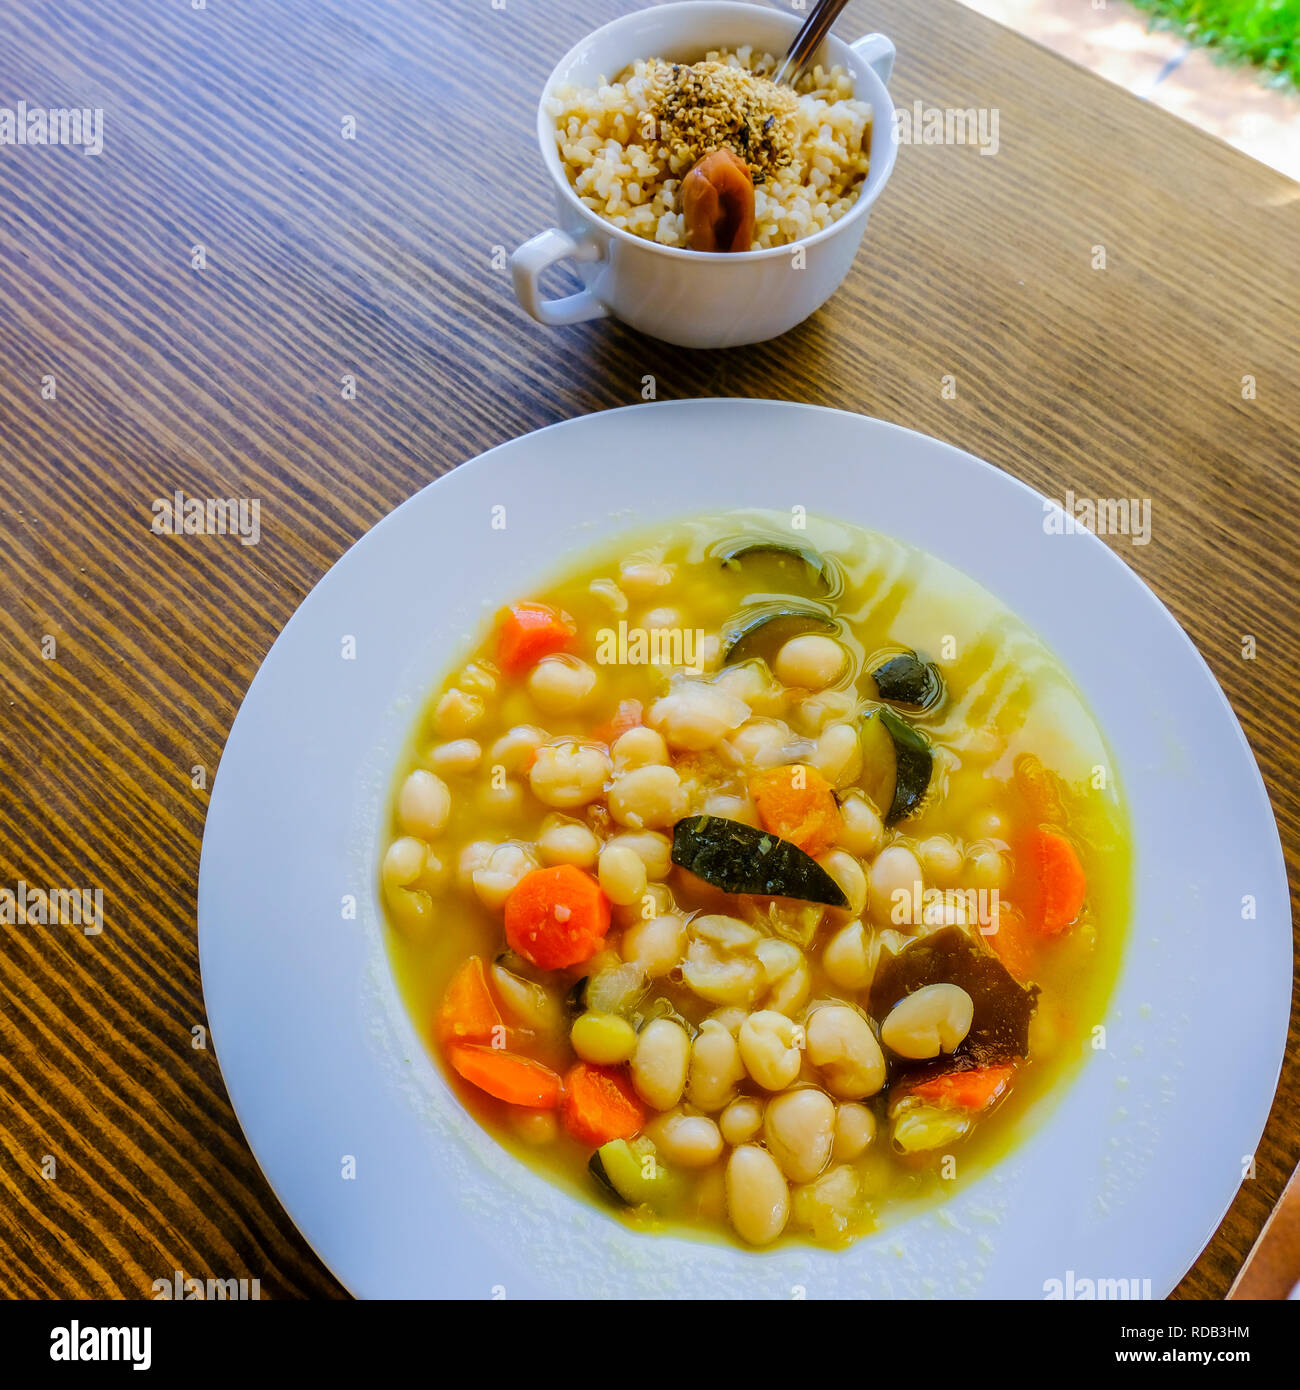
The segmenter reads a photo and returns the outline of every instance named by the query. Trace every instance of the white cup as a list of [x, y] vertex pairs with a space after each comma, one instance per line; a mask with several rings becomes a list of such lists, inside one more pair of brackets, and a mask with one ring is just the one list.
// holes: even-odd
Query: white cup
[[[559, 224], [520, 246], [511, 259], [514, 287], [521, 306], [543, 325], [565, 325], [610, 315], [649, 335], [683, 347], [716, 348], [759, 342], [786, 332], [820, 307], [842, 282], [854, 259], [872, 206], [893, 170], [897, 149], [893, 134], [893, 104], [886, 87], [895, 57], [895, 47], [884, 35], [870, 34], [850, 44], [830, 35], [817, 54], [823, 64], [841, 64], [852, 76], [855, 97], [871, 103], [873, 118], [870, 168], [855, 204], [837, 222], [794, 244], [735, 253], [707, 253], [659, 245], [612, 225], [580, 202], [562, 165], [548, 103], [557, 85], [595, 86], [640, 58], [657, 57], [690, 62], [712, 49], [748, 44], [780, 56], [788, 47], [804, 17], [726, 0], [688, 0], [636, 12], [603, 26], [574, 47], [556, 66], [544, 89], [538, 111], [538, 142], [556, 191]], [[561, 299], [542, 299], [539, 282], [545, 268], [564, 259], [572, 260], [585, 289]], [[793, 253], [802, 247], [802, 266]]]

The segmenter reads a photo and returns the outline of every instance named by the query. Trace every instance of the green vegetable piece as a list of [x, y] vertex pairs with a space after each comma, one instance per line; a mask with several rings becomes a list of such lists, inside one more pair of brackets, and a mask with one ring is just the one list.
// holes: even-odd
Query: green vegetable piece
[[919, 710], [930, 710], [942, 700], [945, 690], [943, 679], [933, 662], [922, 662], [915, 652], [894, 656], [886, 661], [872, 673], [881, 700]]
[[670, 1193], [670, 1174], [658, 1159], [650, 1141], [617, 1139], [605, 1144], [592, 1155], [588, 1167], [597, 1183], [609, 1197], [620, 1204], [632, 1207], [662, 1203]]
[[847, 898], [835, 880], [815, 860], [789, 841], [744, 823], [706, 814], [682, 819], [674, 825], [671, 861], [726, 892], [789, 898], [841, 908], [847, 906]]
[[746, 562], [762, 562], [769, 572], [774, 572], [785, 580], [806, 583], [826, 594], [832, 593], [835, 587], [835, 571], [832, 562], [811, 548], [791, 545], [775, 540], [760, 540], [730, 544], [720, 552], [719, 557], [723, 568], [746, 572]]
[[834, 633], [838, 626], [823, 610], [812, 605], [788, 601], [779, 601], [755, 606], [740, 613], [725, 626], [722, 633], [723, 649], [723, 665], [731, 665], [742, 661], [761, 658], [770, 664], [776, 653], [787, 640], [802, 633], [813, 631]]
[[867, 713], [860, 727], [860, 740], [863, 753], [863, 785], [877, 807], [882, 810], [885, 825], [891, 825], [916, 811], [924, 799], [929, 787], [933, 769], [933, 754], [928, 740], [890, 708], [883, 705]]

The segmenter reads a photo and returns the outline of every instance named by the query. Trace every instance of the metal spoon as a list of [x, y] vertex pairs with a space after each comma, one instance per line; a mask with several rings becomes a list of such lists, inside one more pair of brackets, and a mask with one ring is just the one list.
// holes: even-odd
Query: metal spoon
[[849, 0], [818, 0], [813, 9], [795, 37], [783, 60], [772, 78], [775, 83], [794, 85], [804, 68], [824, 39]]

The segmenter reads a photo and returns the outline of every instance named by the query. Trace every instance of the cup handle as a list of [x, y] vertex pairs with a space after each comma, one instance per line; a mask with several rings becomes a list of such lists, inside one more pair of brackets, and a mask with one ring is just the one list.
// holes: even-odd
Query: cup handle
[[895, 46], [889, 38], [879, 33], [871, 33], [853, 42], [849, 45], [875, 72], [882, 82], [887, 85], [892, 73], [896, 50]]
[[537, 321], [552, 326], [573, 324], [609, 315], [609, 309], [588, 289], [557, 299], [541, 299], [539, 287], [540, 276], [545, 269], [563, 259], [588, 262], [601, 259], [601, 248], [593, 239], [580, 240], [557, 228], [551, 228], [531, 239], [515, 250], [510, 259], [513, 284], [519, 304]]

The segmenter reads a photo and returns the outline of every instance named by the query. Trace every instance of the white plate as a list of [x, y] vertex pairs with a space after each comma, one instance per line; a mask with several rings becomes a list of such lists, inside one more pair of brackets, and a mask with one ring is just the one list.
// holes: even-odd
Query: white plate
[[[1243, 734], [1209, 671], [1166, 609], [1096, 537], [1045, 535], [1042, 498], [1009, 476], [942, 442], [865, 417], [781, 402], [706, 400], [640, 406], [581, 417], [497, 447], [418, 493], [356, 544], [312, 591], [271, 649], [235, 721], [211, 796], [199, 885], [200, 956], [208, 1017], [226, 1084], [250, 1145], [286, 1210], [336, 1276], [357, 1296], [786, 1297], [799, 1285], [811, 1296], [1042, 1296], [1051, 1279], [1149, 1279], [1156, 1298], [1171, 1290], [1221, 1221], [1263, 1127], [1283, 1057], [1291, 989], [1291, 935], [1286, 874], [1269, 802]], [[489, 612], [549, 576], [565, 556], [619, 530], [693, 513], [796, 505], [900, 537], [941, 557], [982, 583], [1039, 632], [1073, 674], [1115, 753], [1134, 824], [1137, 888], [1133, 922], [1107, 1024], [1107, 1050], [1091, 1053], [1063, 1098], [1021, 1148], [942, 1206], [837, 1253], [797, 1247], [756, 1254], [726, 1245], [638, 1235], [519, 1164], [469, 1118], [438, 1072], [398, 998], [382, 943], [375, 870], [394, 764], [420, 702]], [[506, 529], [491, 527], [495, 506], [506, 507]], [[1242, 920], [1243, 896], [1255, 897], [1255, 918]]]

